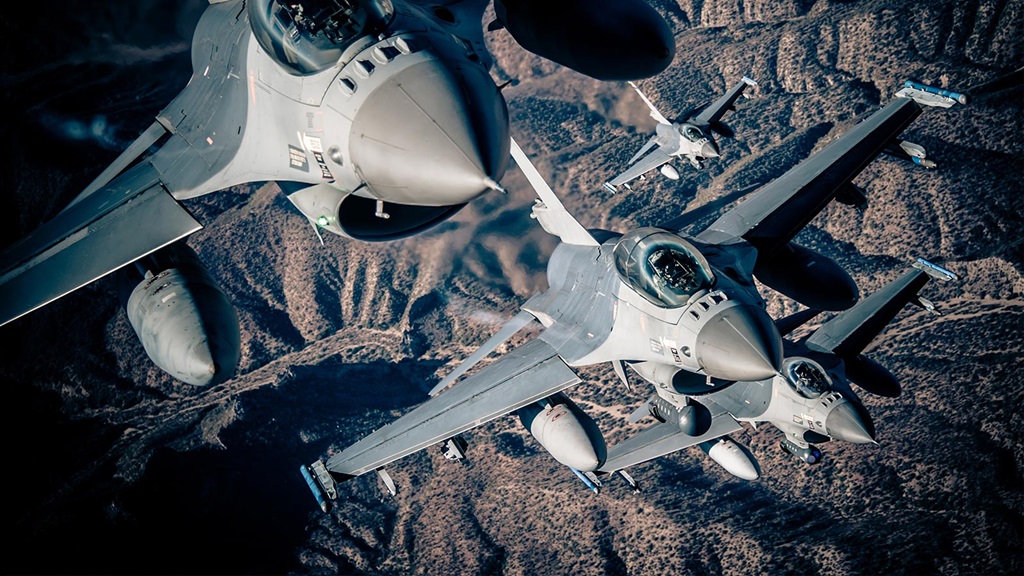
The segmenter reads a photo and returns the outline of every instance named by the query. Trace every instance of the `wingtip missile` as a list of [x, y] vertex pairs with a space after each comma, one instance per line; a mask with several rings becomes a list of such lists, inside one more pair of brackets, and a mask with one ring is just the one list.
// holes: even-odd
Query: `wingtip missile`
[[599, 494], [601, 485], [599, 481], [596, 477], [591, 478], [592, 473], [585, 473], [579, 470], [569, 467], [574, 473], [588, 488], [596, 494]]
[[897, 97], [907, 97], [913, 99], [922, 105], [947, 108], [957, 103], [963, 105], [967, 105], [969, 101], [969, 97], [967, 94], [930, 86], [919, 82], [908, 80], [904, 83], [904, 88], [897, 93]]
[[932, 263], [922, 258], [918, 257], [912, 265], [912, 267], [923, 271], [933, 278], [940, 281], [945, 282], [953, 281], [958, 279], [958, 276], [954, 273], [942, 267]]

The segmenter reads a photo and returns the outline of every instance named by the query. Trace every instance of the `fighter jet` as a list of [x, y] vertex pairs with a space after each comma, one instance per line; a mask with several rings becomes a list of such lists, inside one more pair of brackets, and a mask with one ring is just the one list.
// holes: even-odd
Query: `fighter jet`
[[[779, 373], [765, 380], [735, 382], [705, 394], [686, 392], [698, 389], [686, 381], [694, 375], [682, 372], [671, 375], [648, 363], [628, 364], [655, 388], [655, 395], [629, 416], [632, 423], [651, 415], [658, 423], [608, 449], [606, 462], [596, 471], [599, 477], [695, 445], [734, 476], [750, 481], [760, 476], [760, 468], [750, 451], [727, 435], [743, 428], [739, 422], [770, 423], [785, 434], [780, 447], [810, 465], [819, 462], [823, 454], [817, 445], [833, 440], [862, 444], [875, 442], [875, 429], [867, 411], [850, 385], [851, 381], [869, 393], [893, 398], [900, 393], [899, 383], [889, 371], [861, 353], [908, 302], [937, 314], [932, 303], [917, 293], [931, 278], [946, 282], [956, 279], [955, 274], [919, 258], [910, 270], [879, 291], [836, 316], [799, 341], [784, 340], [785, 358]], [[781, 332], [789, 333], [816, 316], [821, 311], [805, 310], [777, 322]]]
[[[181, 93], [156, 115], [155, 121], [61, 213], [0, 255], [0, 326], [116, 270], [130, 321], [151, 359], [170, 375], [189, 384], [212, 385], [233, 376], [239, 357], [239, 325], [231, 303], [184, 239], [202, 227], [181, 202], [243, 183], [275, 181], [320, 237], [323, 231], [362, 241], [385, 241], [413, 235], [443, 221], [489, 190], [497, 190], [508, 163], [508, 114], [504, 99], [488, 72], [493, 62], [485, 47], [482, 20], [488, 0], [456, 0], [438, 4], [409, 0], [212, 0], [196, 27], [192, 47], [193, 76]], [[618, 0], [604, 13], [581, 9], [581, 0], [562, 0], [550, 19], [538, 5], [521, 0], [497, 0], [498, 19], [517, 38], [529, 40], [570, 24], [589, 30], [571, 44], [529, 41], [527, 49], [581, 71], [618, 78], [627, 73], [640, 77], [659, 72], [672, 60], [674, 43], [664, 20], [642, 0]], [[604, 47], [591, 56], [586, 50], [599, 41]], [[619, 57], [601, 61], [610, 50]]]
[[628, 182], [658, 168], [665, 177], [674, 180], [679, 180], [679, 172], [670, 162], [685, 158], [693, 168], [700, 170], [705, 169], [705, 160], [720, 157], [720, 150], [712, 133], [717, 133], [725, 137], [731, 137], [735, 134], [730, 127], [721, 121], [722, 116], [733, 107], [735, 102], [748, 86], [756, 86], [756, 81], [744, 76], [737, 84], [709, 106], [691, 111], [675, 122], [670, 122], [653, 104], [634, 82], [629, 82], [650, 110], [650, 116], [658, 122], [655, 133], [627, 163], [631, 165], [627, 170], [604, 185], [610, 192], [617, 192], [619, 185], [629, 187]]
[[[764, 186], [694, 237], [678, 231], [685, 217], [658, 227], [643, 227], [622, 233], [586, 230], [564, 207], [515, 142], [510, 143], [513, 157], [539, 195], [531, 213], [545, 230], [561, 239], [548, 262], [548, 289], [528, 298], [519, 313], [431, 391], [431, 398], [394, 422], [374, 432], [327, 460], [300, 467], [318, 501], [325, 509], [337, 494], [336, 483], [376, 470], [392, 493], [396, 487], [382, 467], [430, 445], [441, 443], [455, 460], [465, 453], [461, 433], [513, 411], [552, 456], [592, 483], [607, 457], [604, 439], [594, 422], [562, 392], [581, 381], [572, 368], [609, 362], [626, 385], [625, 363], [642, 363], [663, 380], [678, 383], [677, 394], [704, 395], [741, 381], [770, 380], [784, 370], [781, 334], [766, 312], [753, 278], [817, 310], [849, 309], [858, 300], [857, 288], [845, 270], [829, 259], [792, 243], [792, 238], [929, 105], [951, 106], [954, 100], [925, 89], [905, 88], [890, 102], [810, 158]], [[533, 320], [544, 326], [539, 335], [455, 384], [456, 380]], [[690, 406], [679, 411], [678, 426], [698, 431], [703, 411]]]

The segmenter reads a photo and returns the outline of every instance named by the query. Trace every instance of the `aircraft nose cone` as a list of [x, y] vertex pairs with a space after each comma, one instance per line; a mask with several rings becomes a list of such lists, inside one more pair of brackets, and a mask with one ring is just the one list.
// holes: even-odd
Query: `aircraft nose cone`
[[[509, 153], [508, 115], [505, 101], [489, 76], [479, 65], [434, 59], [418, 63], [394, 73], [369, 95], [354, 117], [350, 139], [350, 154], [356, 171], [376, 196], [389, 202], [434, 206], [462, 204], [495, 187], [507, 168]], [[381, 67], [375, 74], [387, 74], [387, 67]]]
[[702, 147], [701, 156], [705, 158], [716, 158], [720, 157], [720, 152], [718, 147], [716, 143], [712, 141], [707, 141]]
[[828, 435], [836, 439], [857, 444], [872, 443], [877, 443], [874, 438], [872, 428], [848, 402], [835, 406], [826, 418], [825, 427]]
[[775, 324], [763, 309], [749, 305], [740, 305], [724, 309], [717, 313], [699, 330], [696, 346], [696, 358], [708, 374], [715, 378], [742, 381], [754, 381], [772, 377], [780, 369], [782, 354], [781, 338]]

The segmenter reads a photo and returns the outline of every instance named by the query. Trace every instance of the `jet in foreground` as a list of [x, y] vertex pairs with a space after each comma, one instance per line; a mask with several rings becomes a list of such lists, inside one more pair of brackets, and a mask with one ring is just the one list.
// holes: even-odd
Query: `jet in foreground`
[[[686, 381], [694, 376], [684, 373], [669, 374], [658, 365], [629, 363], [634, 370], [654, 386], [656, 394], [636, 410], [629, 420], [634, 423], [650, 415], [659, 422], [609, 449], [606, 460], [593, 479], [691, 446], [698, 446], [733, 475], [746, 480], [755, 480], [761, 472], [751, 452], [727, 435], [742, 428], [739, 422], [770, 423], [785, 434], [780, 447], [810, 465], [819, 462], [823, 456], [818, 444], [834, 440], [856, 443], [875, 443], [875, 429], [867, 411], [851, 387], [851, 382], [870, 393], [891, 398], [900, 394], [900, 384], [889, 371], [861, 353], [908, 302], [935, 313], [933, 304], [917, 294], [931, 278], [946, 282], [956, 279], [955, 274], [919, 258], [913, 268], [879, 291], [837, 315], [799, 341], [784, 340], [785, 358], [779, 373], [765, 380], [736, 382], [704, 394], [691, 392], [697, 388]], [[777, 322], [781, 332], [788, 333], [807, 322], [821, 311], [805, 310]], [[700, 417], [683, 420], [683, 412], [698, 409]]]
[[[440, 4], [408, 0], [212, 0], [196, 27], [192, 45], [193, 77], [144, 132], [64, 210], [27, 237], [0, 253], [0, 326], [116, 270], [131, 324], [153, 362], [177, 379], [195, 385], [217, 384], [233, 376], [240, 356], [239, 322], [229, 300], [184, 239], [203, 227], [180, 202], [243, 183], [275, 181], [320, 237], [322, 230], [361, 241], [385, 241], [416, 234], [451, 217], [467, 203], [499, 185], [508, 163], [508, 115], [505, 100], [489, 74], [492, 59], [486, 49], [481, 21], [489, 0], [457, 0]], [[617, 0], [604, 12], [594, 12], [584, 0], [538, 3], [525, 0], [496, 0], [497, 22], [537, 54], [602, 78], [618, 79], [655, 74], [671, 63], [675, 46], [665, 21], [644, 0]], [[583, 35], [569, 32], [571, 26], [588, 30]]]
[[[850, 309], [859, 297], [850, 275], [833, 261], [792, 243], [792, 238], [929, 105], [951, 106], [954, 99], [936, 94], [936, 89], [907, 87], [896, 98], [810, 158], [763, 187], [694, 237], [679, 232], [685, 217], [658, 228], [640, 228], [621, 234], [609, 231], [588, 231], [567, 212], [516, 143], [511, 144], [512, 155], [540, 196], [531, 213], [544, 229], [561, 239], [548, 264], [549, 288], [525, 301], [519, 313], [432, 391], [430, 400], [328, 459], [301, 468], [315, 497], [325, 510], [337, 495], [336, 483], [376, 470], [392, 493], [396, 489], [383, 466], [433, 444], [443, 443], [452, 460], [464, 457], [465, 442], [459, 434], [513, 411], [554, 458], [588, 480], [608, 459], [604, 439], [594, 422], [562, 392], [581, 381], [572, 368], [609, 361], [626, 385], [625, 363], [643, 363], [685, 396], [702, 396], [741, 381], [771, 380], [784, 369], [781, 333], [765, 311], [753, 278], [819, 311]], [[537, 336], [457, 383], [456, 379], [535, 319], [545, 329]], [[707, 408], [694, 405], [679, 409], [678, 426], [698, 431]]]
[[655, 133], [628, 162], [630, 168], [603, 185], [611, 192], [616, 192], [619, 186], [629, 187], [628, 182], [658, 168], [664, 176], [672, 180], [678, 180], [680, 174], [670, 162], [685, 158], [691, 166], [699, 170], [705, 168], [705, 160], [720, 157], [720, 149], [712, 133], [731, 138], [735, 134], [730, 127], [721, 121], [722, 116], [733, 107], [735, 102], [748, 86], [756, 86], [756, 82], [744, 76], [740, 82], [707, 107], [690, 112], [677, 122], [671, 122], [662, 115], [635, 83], [629, 82], [650, 109], [650, 116], [658, 122]]

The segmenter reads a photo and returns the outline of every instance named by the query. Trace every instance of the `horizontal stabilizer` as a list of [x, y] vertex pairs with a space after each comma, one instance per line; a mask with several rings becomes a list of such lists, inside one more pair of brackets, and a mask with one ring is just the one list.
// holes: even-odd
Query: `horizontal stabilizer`
[[563, 362], [552, 347], [540, 340], [532, 340], [508, 353], [458, 384], [431, 398], [397, 420], [370, 434], [328, 460], [327, 467], [336, 480], [341, 481], [382, 467], [398, 459], [435, 444], [577, 384], [580, 380], [576, 373]]
[[619, 444], [609, 448], [606, 461], [597, 472], [609, 473], [642, 463], [740, 430], [742, 426], [729, 414], [723, 412], [713, 417], [711, 425], [707, 432], [699, 436], [690, 436], [680, 431], [678, 427], [671, 424], [659, 423], [642, 431]]
[[203, 227], [162, 186], [155, 170], [146, 162], [131, 169], [108, 185], [81, 199], [35, 231], [0, 254], [0, 326], [47, 304], [117, 269], [195, 232]]

